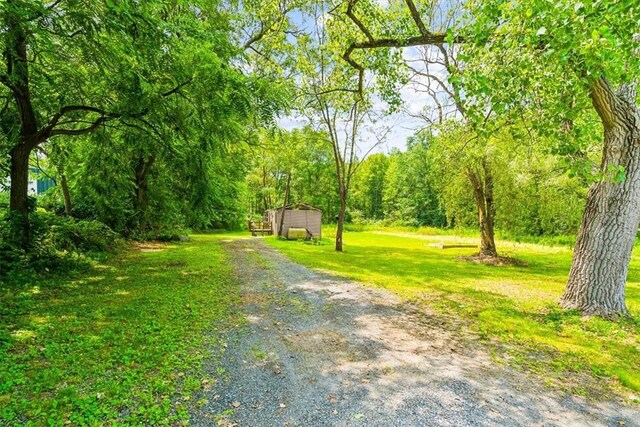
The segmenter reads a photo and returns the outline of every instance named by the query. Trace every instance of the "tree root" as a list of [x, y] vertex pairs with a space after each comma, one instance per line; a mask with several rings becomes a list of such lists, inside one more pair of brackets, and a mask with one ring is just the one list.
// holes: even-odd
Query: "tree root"
[[467, 262], [472, 262], [485, 265], [498, 266], [514, 266], [525, 267], [529, 265], [525, 262], [514, 258], [502, 256], [496, 256], [479, 253], [473, 255], [460, 257], [457, 260]]

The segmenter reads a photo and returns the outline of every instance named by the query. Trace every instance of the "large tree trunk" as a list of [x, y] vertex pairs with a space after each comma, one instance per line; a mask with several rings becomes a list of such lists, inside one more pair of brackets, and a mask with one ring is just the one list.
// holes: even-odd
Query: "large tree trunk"
[[11, 238], [13, 243], [23, 248], [27, 248], [29, 246], [31, 239], [29, 221], [28, 189], [29, 173], [29, 163], [30, 151], [23, 143], [13, 148], [10, 154], [11, 163], [10, 172], [11, 183], [10, 192], [10, 210], [12, 214], [11, 219]]
[[27, 215], [29, 211], [28, 204], [29, 159], [30, 153], [26, 146], [22, 144], [11, 150], [10, 157], [11, 161], [10, 176], [11, 180], [10, 199], [10, 210], [23, 215]]
[[498, 257], [494, 235], [494, 225], [495, 209], [493, 197], [493, 179], [490, 168], [486, 160], [482, 160], [482, 171], [477, 171], [470, 168], [467, 169], [467, 176], [473, 188], [475, 201], [477, 206], [479, 222], [481, 236], [480, 255], [494, 257]]
[[640, 222], [640, 114], [635, 104], [635, 87], [630, 85], [624, 86], [615, 93], [607, 81], [601, 79], [594, 83], [591, 96], [593, 103], [601, 118], [604, 126], [604, 144], [601, 171], [605, 174], [619, 166], [625, 167], [626, 179], [618, 184], [609, 177], [592, 185], [588, 193], [586, 206], [577, 239], [567, 287], [560, 301], [563, 308], [580, 310], [584, 314], [612, 318], [629, 315], [625, 302], [625, 284], [632, 251]]
[[11, 166], [10, 175], [11, 179], [10, 200], [10, 208], [13, 218], [12, 231], [14, 243], [26, 249], [30, 244], [31, 240], [29, 222], [28, 188], [29, 158], [32, 150], [46, 138], [38, 133], [38, 125], [31, 99], [29, 80], [29, 63], [27, 55], [27, 37], [20, 21], [21, 17], [13, 12], [8, 8], [4, 17], [8, 30], [4, 55], [10, 83], [8, 84], [16, 104], [20, 118], [20, 136], [14, 147], [10, 150]]

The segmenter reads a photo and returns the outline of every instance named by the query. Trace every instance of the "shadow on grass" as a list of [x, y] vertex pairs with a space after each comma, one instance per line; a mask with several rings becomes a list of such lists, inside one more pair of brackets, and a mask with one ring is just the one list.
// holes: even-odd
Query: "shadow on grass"
[[235, 314], [236, 288], [226, 257], [212, 235], [160, 251], [146, 252], [131, 252], [91, 271], [68, 279], [59, 278], [29, 286], [0, 289], [0, 424], [14, 425], [29, 422], [37, 425], [69, 423], [75, 425], [144, 424], [181, 423], [187, 416], [185, 402], [193, 391], [201, 386], [202, 361], [221, 345], [209, 331], [214, 326], [223, 327]]
[[[345, 253], [335, 253], [330, 245], [314, 246], [271, 240], [266, 241], [302, 264], [366, 283], [389, 289], [408, 299], [422, 301], [468, 319], [483, 336], [512, 344], [523, 356], [537, 349], [547, 350], [552, 359], [545, 365], [560, 370], [588, 370], [597, 376], [617, 377], [623, 385], [636, 391], [640, 391], [640, 352], [639, 347], [640, 321], [632, 319], [610, 322], [595, 318], [585, 319], [575, 312], [559, 310], [556, 302], [563, 292], [571, 261], [571, 251], [563, 249], [513, 245], [513, 253], [508, 254], [528, 262], [528, 267], [506, 266], [488, 266], [457, 261], [457, 257], [470, 254], [473, 250], [443, 250], [428, 248], [423, 240], [380, 235], [371, 233], [352, 233], [348, 236]], [[636, 281], [640, 272], [638, 258], [634, 258], [627, 288], [627, 301], [632, 314], [640, 315], [640, 288]]]

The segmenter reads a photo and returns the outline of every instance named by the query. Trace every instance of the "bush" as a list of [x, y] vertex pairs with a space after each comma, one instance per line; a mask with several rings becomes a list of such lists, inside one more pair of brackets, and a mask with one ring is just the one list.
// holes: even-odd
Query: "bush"
[[87, 221], [58, 216], [44, 211], [35, 211], [29, 217], [31, 236], [31, 243], [28, 250], [14, 245], [10, 238], [13, 218], [10, 214], [6, 214], [0, 222], [0, 279], [18, 283], [26, 282], [34, 276], [39, 276], [71, 271], [85, 268], [91, 264], [91, 260], [100, 254], [114, 252], [120, 247], [122, 240], [119, 236], [105, 225], [97, 221]]
[[46, 224], [46, 231], [43, 236], [42, 243], [57, 250], [83, 252], [111, 252], [115, 251], [121, 242], [118, 234], [114, 232], [106, 225], [96, 220], [78, 220], [66, 217], [60, 217], [48, 213], [37, 215], [42, 217], [38, 219]]

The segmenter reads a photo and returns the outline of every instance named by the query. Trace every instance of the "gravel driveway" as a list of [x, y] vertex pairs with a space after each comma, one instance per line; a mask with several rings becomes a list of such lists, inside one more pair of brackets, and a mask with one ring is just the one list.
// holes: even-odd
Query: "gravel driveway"
[[578, 397], [556, 394], [521, 372], [494, 362], [481, 346], [467, 346], [470, 338], [458, 339], [436, 315], [402, 303], [396, 295], [311, 270], [292, 261], [255, 238], [224, 241], [232, 256], [236, 273], [242, 284], [243, 309], [248, 323], [227, 337], [228, 347], [222, 364], [210, 369], [224, 369], [223, 379], [203, 394], [200, 406], [191, 412], [191, 424], [199, 426], [415, 426], [640, 426], [640, 411], [612, 402], [594, 403]]

